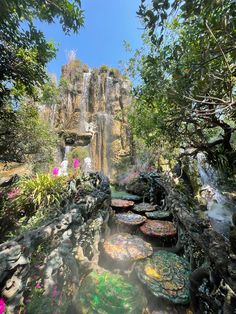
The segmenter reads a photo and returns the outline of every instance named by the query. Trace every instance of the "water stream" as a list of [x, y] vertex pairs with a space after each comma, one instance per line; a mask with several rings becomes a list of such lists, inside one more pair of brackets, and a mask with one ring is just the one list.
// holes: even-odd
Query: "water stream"
[[208, 215], [213, 228], [218, 232], [226, 236], [228, 236], [229, 229], [231, 224], [231, 218], [233, 213], [236, 212], [236, 208], [232, 201], [227, 196], [223, 194], [223, 187], [220, 181], [220, 176], [216, 169], [215, 169], [208, 163], [206, 157], [202, 152], [197, 155], [198, 165], [198, 169], [202, 184], [201, 195], [205, 199], [207, 203]]
[[80, 105], [80, 117], [79, 128], [81, 133], [87, 132], [88, 130], [87, 114], [89, 110], [88, 106], [89, 100], [89, 89], [91, 74], [90, 70], [88, 73], [84, 73], [83, 76], [83, 87], [81, 100]]

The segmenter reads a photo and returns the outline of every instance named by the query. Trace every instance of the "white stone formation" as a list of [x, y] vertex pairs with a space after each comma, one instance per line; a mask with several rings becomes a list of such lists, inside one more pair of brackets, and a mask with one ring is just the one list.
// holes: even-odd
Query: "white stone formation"
[[59, 170], [59, 175], [62, 176], [67, 176], [68, 174], [68, 161], [69, 160], [65, 159], [61, 162]]

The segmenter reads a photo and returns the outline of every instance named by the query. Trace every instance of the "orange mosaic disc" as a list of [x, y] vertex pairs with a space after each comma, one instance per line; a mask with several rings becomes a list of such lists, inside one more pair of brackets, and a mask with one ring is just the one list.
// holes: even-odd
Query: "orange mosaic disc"
[[154, 220], [150, 220], [148, 219], [141, 227], [140, 225], [140, 230], [146, 235], [155, 237], [159, 237], [174, 236], [177, 234], [177, 231], [173, 223], [168, 221]]
[[129, 208], [134, 206], [134, 202], [132, 201], [125, 200], [119, 199], [112, 199], [111, 204], [112, 207], [115, 208]]
[[120, 213], [115, 215], [115, 220], [116, 218], [117, 223], [121, 224], [130, 225], [140, 225], [146, 221], [147, 219], [146, 217], [138, 214], [130, 213], [131, 212], [127, 213]]
[[127, 233], [118, 233], [120, 234], [115, 234], [108, 238], [104, 243], [104, 252], [114, 260], [119, 261], [133, 261], [142, 259], [152, 255], [153, 251], [151, 244], [150, 244], [146, 242], [140, 238]]

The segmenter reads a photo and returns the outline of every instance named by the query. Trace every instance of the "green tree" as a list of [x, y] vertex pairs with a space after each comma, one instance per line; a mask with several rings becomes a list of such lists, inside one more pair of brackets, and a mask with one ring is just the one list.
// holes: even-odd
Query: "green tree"
[[6, 161], [24, 162], [29, 161], [35, 163], [47, 163], [53, 160], [54, 151], [58, 142], [58, 138], [48, 126], [46, 123], [41, 120], [37, 109], [34, 105], [26, 104], [22, 104], [15, 113], [11, 107], [3, 111], [0, 117], [0, 159]]
[[35, 23], [36, 19], [48, 23], [52, 23], [58, 20], [62, 26], [64, 32], [69, 34], [72, 31], [77, 32], [83, 24], [83, 12], [81, 8], [80, 0], [39, 0], [35, 1], [31, 0], [2, 0], [0, 3], [0, 108], [11, 98], [18, 98], [26, 93], [29, 95], [34, 95], [35, 87], [43, 84], [47, 76], [45, 69], [46, 64], [55, 56], [56, 50], [52, 42], [47, 42], [43, 33], [36, 28]]
[[[157, 144], [164, 140], [170, 142], [175, 147], [184, 147], [187, 154], [195, 154], [199, 151], [206, 151], [210, 157], [220, 150], [229, 154], [232, 150], [232, 134], [235, 130], [235, 84], [236, 80], [235, 73], [236, 50], [235, 45], [236, 37], [235, 26], [236, 5], [235, 1], [201, 1], [197, 0], [191, 1], [146, 1], [142, 0], [138, 14], [142, 18], [149, 37], [147, 53], [135, 53], [138, 57], [138, 64], [137, 69], [141, 82], [134, 90], [135, 99], [131, 116], [131, 120], [135, 133], [150, 145]], [[131, 68], [136, 60], [134, 57], [131, 61]]]
[[46, 41], [44, 34], [36, 28], [35, 23], [37, 20], [48, 23], [53, 23], [59, 20], [64, 32], [68, 34], [72, 31], [76, 33], [83, 24], [83, 12], [81, 8], [80, 0], [40, 0], [36, 1], [30, 0], [2, 0], [0, 3], [0, 159], [7, 161], [25, 161], [29, 155], [34, 155], [34, 160], [44, 161], [48, 160], [49, 156], [53, 157], [53, 149], [55, 145], [55, 135], [51, 136], [49, 129], [43, 123], [40, 119], [36, 107], [29, 105], [28, 109], [26, 104], [25, 97], [37, 97], [41, 96], [40, 102], [55, 106], [59, 96], [59, 92], [56, 86], [48, 78], [45, 68], [47, 63], [55, 56], [56, 52], [54, 44]]

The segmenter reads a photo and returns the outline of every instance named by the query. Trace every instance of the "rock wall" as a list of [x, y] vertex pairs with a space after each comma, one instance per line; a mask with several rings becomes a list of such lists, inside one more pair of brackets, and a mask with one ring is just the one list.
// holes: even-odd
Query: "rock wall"
[[[73, 295], [73, 291], [78, 286], [87, 264], [96, 265], [98, 260], [99, 255], [98, 246], [104, 234], [109, 231], [107, 224], [109, 218], [111, 198], [108, 178], [94, 172], [87, 178], [86, 187], [90, 186], [90, 193], [86, 192], [86, 189], [81, 186], [75, 186], [77, 190], [65, 203], [65, 205], [55, 210], [55, 216], [36, 229], [30, 230], [13, 239], [0, 244], [0, 293], [7, 305], [7, 313], [22, 313], [22, 307], [27, 307], [26, 313], [56, 313], [53, 310], [53, 288], [60, 286], [62, 290], [72, 290], [66, 297], [70, 309], [70, 302], [68, 295]], [[51, 308], [40, 311], [35, 298], [40, 290], [35, 295], [35, 277], [41, 278], [36, 287], [36, 291], [43, 286], [44, 292], [40, 294], [40, 305], [45, 307], [44, 299], [50, 299]], [[28, 308], [27, 298], [32, 305], [36, 301], [34, 310]], [[45, 254], [41, 251], [43, 246]], [[59, 313], [65, 313], [64, 310]], [[31, 295], [29, 299], [29, 291]]]
[[131, 100], [130, 95], [130, 81], [122, 77], [118, 70], [114, 69], [108, 69], [105, 65], [98, 69], [90, 70], [87, 66], [82, 64], [79, 60], [74, 60], [62, 67], [61, 88], [63, 90], [62, 102], [54, 115], [54, 125], [58, 130], [64, 141], [67, 152], [76, 147], [85, 147], [92, 162], [92, 169], [98, 171], [102, 171], [111, 178], [117, 173], [117, 168], [122, 161], [130, 156], [130, 134], [127, 122], [127, 107]]

